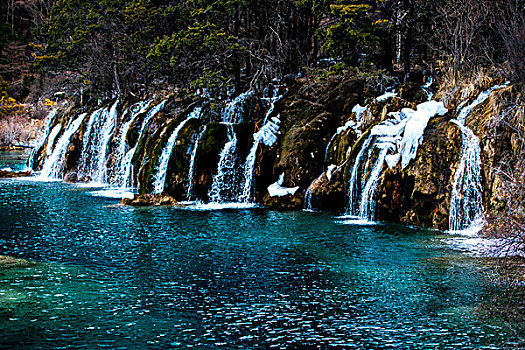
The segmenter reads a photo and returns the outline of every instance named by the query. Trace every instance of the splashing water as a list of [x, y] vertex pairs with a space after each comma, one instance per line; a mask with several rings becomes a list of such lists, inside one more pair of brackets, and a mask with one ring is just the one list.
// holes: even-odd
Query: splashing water
[[153, 100], [147, 100], [134, 104], [123, 112], [123, 120], [127, 114], [130, 114], [130, 118], [127, 122], [123, 123], [120, 129], [118, 138], [119, 142], [115, 155], [116, 160], [113, 171], [116, 173], [111, 182], [112, 185], [120, 187], [126, 187], [126, 169], [128, 162], [131, 162], [132, 155], [128, 155], [126, 151], [127, 146], [127, 135], [131, 126], [139, 115], [145, 112]]
[[188, 180], [187, 193], [186, 197], [188, 201], [192, 199], [194, 194], [193, 193], [194, 186], [193, 185], [193, 181], [195, 169], [195, 162], [199, 143], [206, 131], [206, 125], [201, 132], [198, 135], [193, 145], [193, 148], [191, 152], [189, 169], [188, 174]]
[[83, 113], [77, 117], [74, 121], [72, 121], [66, 129], [63, 135], [59, 139], [51, 155], [45, 161], [41, 172], [38, 178], [45, 179], [58, 179], [63, 176], [62, 172], [64, 165], [63, 163], [65, 154], [70, 143], [70, 140], [73, 135], [78, 129], [82, 123], [84, 119], [87, 114]]
[[506, 83], [501, 85], [497, 85], [479, 94], [477, 98], [470, 104], [462, 108], [456, 119], [451, 121], [459, 127], [462, 133], [462, 143], [460, 159], [454, 178], [451, 200], [449, 218], [449, 231], [463, 231], [469, 233], [476, 233], [484, 226], [479, 223], [484, 221], [483, 190], [481, 179], [481, 150], [478, 138], [471, 129], [464, 125], [467, 117], [474, 108], [488, 99], [493, 91], [506, 87], [510, 83]]
[[373, 221], [375, 217], [375, 210], [376, 202], [374, 198], [376, 189], [385, 163], [392, 167], [397, 166], [400, 159], [403, 170], [416, 156], [418, 147], [422, 141], [424, 131], [430, 119], [436, 115], [444, 115], [447, 111], [440, 102], [428, 101], [417, 106], [416, 110], [405, 108], [399, 112], [389, 113], [390, 118], [372, 128], [370, 134], [363, 144], [357, 156], [351, 172], [351, 177], [349, 185], [348, 205], [346, 214], [361, 219]]
[[[123, 181], [121, 188], [132, 188], [134, 185], [134, 168], [132, 162], [134, 155], [146, 129], [153, 118], [164, 106], [167, 101], [167, 98], [155, 106], [150, 109], [147, 113], [142, 123], [141, 127], [139, 131], [138, 138], [134, 147], [128, 150], [123, 159], [121, 163], [121, 172]], [[140, 110], [147, 109], [147, 105]], [[143, 112], [138, 112], [137, 115], [142, 113]]]
[[153, 193], [162, 193], [164, 189], [167, 173], [168, 166], [172, 151], [175, 146], [179, 133], [189, 120], [199, 118], [201, 112], [201, 108], [197, 107], [179, 124], [170, 136], [166, 145], [163, 149], [161, 154], [159, 163], [156, 174], [154, 176], [154, 188]]

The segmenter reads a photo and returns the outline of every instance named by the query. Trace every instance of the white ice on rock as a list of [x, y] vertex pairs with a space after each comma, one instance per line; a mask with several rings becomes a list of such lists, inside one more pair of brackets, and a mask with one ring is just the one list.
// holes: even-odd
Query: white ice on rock
[[443, 103], [435, 101], [429, 101], [418, 105], [416, 111], [406, 108], [401, 111], [407, 116], [407, 120], [400, 148], [402, 158], [401, 163], [403, 169], [408, 165], [410, 161], [416, 157], [417, 150], [422, 141], [424, 131], [430, 119], [436, 115], [444, 115], [448, 110], [444, 108]]
[[376, 98], [376, 101], [381, 102], [389, 98], [393, 97], [397, 97], [397, 93], [390, 91], [388, 91], [381, 95]]
[[294, 195], [297, 191], [299, 188], [299, 186], [291, 188], [281, 186], [284, 182], [284, 173], [282, 173], [279, 177], [278, 181], [275, 183], [271, 184], [268, 188], [268, 192], [270, 196], [275, 197], [275, 196], [280, 197], [288, 195]]
[[[353, 166], [349, 187], [349, 201], [347, 214], [361, 219], [374, 220], [375, 212], [375, 193], [379, 178], [385, 163], [392, 168], [398, 165], [400, 161], [403, 169], [416, 157], [418, 147], [422, 141], [425, 128], [432, 117], [445, 114], [447, 111], [441, 102], [433, 101], [428, 101], [418, 105], [415, 111], [406, 107], [399, 112], [389, 113], [390, 118], [373, 127], [368, 138], [364, 143]], [[359, 169], [369, 176], [359, 177]], [[374, 150], [379, 150], [378, 154]]]

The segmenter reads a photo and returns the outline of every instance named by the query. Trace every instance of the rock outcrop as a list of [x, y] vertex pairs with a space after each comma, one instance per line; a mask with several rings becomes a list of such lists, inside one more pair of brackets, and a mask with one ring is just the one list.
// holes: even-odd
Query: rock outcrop
[[[406, 108], [414, 109], [430, 95], [417, 83], [404, 83], [388, 98], [376, 99], [380, 92], [371, 90], [369, 78], [348, 74], [311, 81], [303, 79], [287, 89], [281, 87], [277, 93], [283, 96], [277, 100], [269, 93], [248, 92], [228, 101], [212, 100], [202, 96], [189, 97], [168, 95], [161, 98], [132, 101], [106, 101], [95, 108], [79, 110], [73, 103], [59, 111], [50, 124], [50, 130], [56, 128], [56, 134], [44, 142], [35, 159], [34, 169], [39, 170], [54, 148], [70, 121], [81, 113], [88, 113], [65, 149], [60, 171], [65, 180], [71, 182], [87, 182], [96, 180], [93, 174], [86, 171], [85, 161], [86, 135], [90, 118], [98, 109], [108, 111], [113, 107], [117, 115], [114, 124], [107, 128], [109, 140], [105, 146], [107, 158], [101, 158], [107, 168], [106, 181], [118, 187], [135, 186], [141, 195], [121, 203], [128, 205], [174, 205], [183, 200], [209, 201], [212, 184], [222, 176], [230, 176], [228, 187], [219, 191], [237, 191], [236, 195], [223, 196], [226, 200], [262, 203], [271, 209], [294, 210], [305, 208], [343, 212], [348, 208], [349, 183], [356, 158], [375, 126], [392, 118]], [[471, 103], [490, 82], [484, 82], [479, 86], [435, 95], [446, 103], [449, 113], [430, 118], [418, 143], [417, 155], [406, 164], [383, 165], [373, 196], [376, 219], [446, 229], [448, 225], [452, 186], [461, 151], [462, 134], [457, 125], [451, 122], [465, 103]], [[508, 123], [497, 116], [503, 105], [519, 92], [510, 86], [494, 92], [487, 101], [472, 110], [465, 123], [479, 136], [482, 151], [484, 202], [487, 216], [502, 216], [507, 207], [501, 168], [517, 166], [519, 135]], [[162, 151], [175, 129], [178, 133], [168, 162], [163, 195], [151, 195]], [[267, 188], [283, 174], [283, 187], [299, 189], [295, 195], [270, 197]], [[254, 136], [271, 121], [271, 142]], [[228, 145], [231, 153], [228, 159], [223, 159], [222, 171], [217, 166]], [[362, 167], [358, 176], [363, 179], [369, 176], [370, 167]], [[379, 151], [371, 149], [368, 162], [376, 161]], [[189, 114], [198, 106], [201, 110], [200, 116], [189, 119]], [[13, 175], [0, 172], [0, 177]]]
[[178, 205], [179, 203], [173, 197], [169, 195], [164, 193], [158, 194], [152, 194], [146, 193], [148, 194], [144, 194], [136, 195], [132, 198], [125, 198], [121, 200], [121, 205], [126, 205], [139, 207], [148, 206], [165, 206]]

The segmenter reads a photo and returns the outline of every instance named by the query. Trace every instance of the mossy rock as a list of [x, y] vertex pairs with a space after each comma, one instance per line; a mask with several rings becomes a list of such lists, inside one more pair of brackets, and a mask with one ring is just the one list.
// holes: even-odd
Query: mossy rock
[[199, 119], [190, 119], [180, 131], [175, 145], [171, 154], [168, 166], [166, 180], [166, 192], [179, 200], [185, 199], [188, 183], [188, 175], [192, 149], [193, 151], [193, 142], [202, 127], [202, 121]]
[[407, 82], [402, 84], [401, 84], [398, 90], [398, 93], [401, 98], [410, 102], [418, 104], [427, 101], [428, 97], [426, 93], [422, 88], [421, 85], [414, 82]]
[[297, 192], [294, 196], [290, 194], [285, 196], [271, 196], [268, 194], [266, 194], [263, 200], [264, 206], [272, 210], [286, 211], [299, 210], [303, 209], [304, 203], [304, 199], [301, 193]]
[[193, 180], [195, 184], [194, 188], [197, 198], [207, 201], [208, 192], [212, 182], [212, 178], [216, 171], [221, 152], [228, 139], [228, 130], [226, 125], [216, 122], [207, 124], [206, 129], [198, 145], [196, 157], [195, 171], [194, 172], [195, 176]]
[[0, 270], [19, 268], [27, 268], [35, 265], [35, 263], [24, 259], [21, 259], [3, 255], [0, 255]]

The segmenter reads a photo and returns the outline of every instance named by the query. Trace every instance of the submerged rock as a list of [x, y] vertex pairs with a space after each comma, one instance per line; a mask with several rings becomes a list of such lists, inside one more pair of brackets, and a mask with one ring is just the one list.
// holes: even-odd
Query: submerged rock
[[121, 200], [120, 204], [124, 205], [137, 206], [159, 206], [178, 205], [178, 202], [171, 196], [164, 193], [158, 194], [144, 194], [136, 195], [132, 198], [125, 198]]
[[32, 172], [30, 171], [12, 171], [0, 170], [0, 178], [12, 178], [25, 177], [30, 176]]
[[0, 255], [0, 269], [17, 268], [26, 268], [31, 266], [35, 264], [34, 263], [24, 259], [20, 259], [8, 256]]

